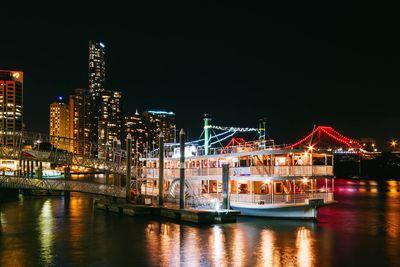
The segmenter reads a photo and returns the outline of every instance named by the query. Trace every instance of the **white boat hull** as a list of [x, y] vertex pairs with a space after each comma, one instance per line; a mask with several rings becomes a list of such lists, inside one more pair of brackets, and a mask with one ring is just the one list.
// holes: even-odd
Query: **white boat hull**
[[317, 219], [317, 210], [318, 206], [313, 206], [306, 204], [294, 204], [290, 205], [284, 204], [263, 205], [238, 203], [231, 202], [230, 208], [235, 210], [239, 210], [241, 215], [251, 216], [268, 217], [282, 218], [305, 219]]

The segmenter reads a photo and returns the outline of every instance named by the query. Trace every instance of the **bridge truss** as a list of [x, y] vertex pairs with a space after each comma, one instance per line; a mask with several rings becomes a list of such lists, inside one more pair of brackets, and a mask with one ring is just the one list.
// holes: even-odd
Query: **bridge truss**
[[[101, 171], [108, 171], [113, 173], [126, 174], [126, 150], [121, 149], [121, 144], [116, 140], [111, 144], [101, 145], [94, 143], [75, 139], [30, 132], [14, 132], [14, 146], [4, 146], [0, 145], [0, 158], [4, 159], [19, 160], [25, 160], [47, 162], [63, 165], [72, 165], [79, 166]], [[131, 172], [134, 177], [137, 174], [135, 165], [131, 164], [132, 168]]]
[[21, 189], [41, 190], [54, 191], [67, 191], [87, 193], [124, 198], [125, 198], [126, 194], [125, 187], [120, 187], [113, 185], [108, 185], [90, 182], [75, 181], [71, 180], [57, 179], [38, 179], [22, 177], [6, 176], [2, 175], [4, 176], [0, 176], [0, 188]]

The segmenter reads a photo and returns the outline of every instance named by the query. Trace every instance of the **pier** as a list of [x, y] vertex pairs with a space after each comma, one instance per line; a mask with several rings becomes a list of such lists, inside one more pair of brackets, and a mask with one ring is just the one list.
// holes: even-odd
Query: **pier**
[[177, 206], [172, 205], [166, 206], [152, 206], [112, 202], [102, 199], [95, 199], [94, 203], [95, 207], [107, 211], [129, 216], [140, 217], [163, 218], [171, 219], [177, 222], [182, 222], [198, 224], [232, 223], [237, 221], [237, 217], [241, 212], [234, 210], [210, 210], [188, 209], [181, 209]]

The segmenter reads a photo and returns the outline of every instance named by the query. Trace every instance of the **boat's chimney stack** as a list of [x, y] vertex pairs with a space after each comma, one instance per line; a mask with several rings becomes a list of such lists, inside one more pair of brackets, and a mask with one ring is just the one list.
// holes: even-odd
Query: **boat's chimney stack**
[[205, 155], [208, 155], [209, 153], [209, 149], [210, 131], [211, 125], [209, 124], [211, 120], [211, 115], [209, 114], [203, 114], [204, 126], [204, 143]]
[[265, 145], [266, 129], [266, 117], [259, 119], [259, 135], [260, 149], [265, 149]]

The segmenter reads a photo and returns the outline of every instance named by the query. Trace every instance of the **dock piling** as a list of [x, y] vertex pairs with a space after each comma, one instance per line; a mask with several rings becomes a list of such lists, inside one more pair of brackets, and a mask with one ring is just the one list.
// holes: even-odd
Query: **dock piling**
[[223, 164], [222, 167], [223, 168], [222, 173], [223, 173], [222, 180], [222, 187], [223, 199], [222, 208], [225, 209], [230, 209], [229, 189], [229, 164]]
[[66, 166], [65, 168], [64, 166], [64, 175], [65, 185], [66, 183], [65, 188], [67, 190], [64, 190], [64, 195], [66, 199], [70, 197], [70, 193], [69, 189], [70, 183], [69, 185], [70, 177], [70, 166]]
[[[131, 200], [131, 171], [132, 151], [132, 139], [130, 134], [128, 133], [126, 141], [126, 151], [127, 155], [126, 164], [126, 201], [128, 204]], [[108, 184], [108, 172], [106, 175], [106, 180]], [[136, 184], [137, 182], [137, 176], [136, 178]]]
[[185, 133], [183, 129], [183, 127], [180, 131], [179, 135], [180, 147], [180, 202], [179, 200], [180, 205], [180, 209], [184, 209], [185, 205]]
[[159, 138], [159, 182], [159, 206], [163, 206], [164, 202], [164, 144], [163, 135], [164, 134], [160, 133]]

